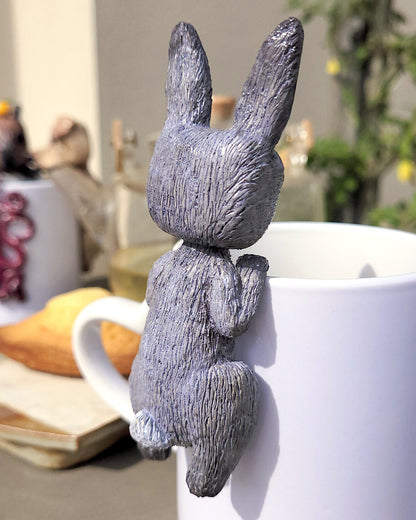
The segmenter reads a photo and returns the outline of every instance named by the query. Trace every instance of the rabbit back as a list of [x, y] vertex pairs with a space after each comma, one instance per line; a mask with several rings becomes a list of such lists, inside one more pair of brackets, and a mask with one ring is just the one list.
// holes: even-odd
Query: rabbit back
[[[218, 251], [216, 255], [207, 254], [205, 250], [182, 246], [178, 251], [169, 253], [157, 261], [149, 278], [147, 296], [150, 309], [141, 341], [140, 348], [133, 365], [130, 377], [131, 401], [135, 412], [144, 409], [150, 411], [157, 423], [163, 425], [165, 433], [177, 444], [186, 445], [195, 441], [189, 431], [190, 418], [197, 403], [201, 401], [198, 390], [211, 386], [209, 374], [220, 378], [221, 372], [214, 368], [232, 360], [234, 345], [234, 336], [226, 337], [218, 331], [209, 314], [209, 299], [213, 276], [224, 277], [227, 273], [236, 271], [227, 252]], [[233, 368], [229, 367], [226, 384], [233, 385], [232, 379], [240, 380], [241, 369], [237, 370], [235, 378], [231, 377]]]

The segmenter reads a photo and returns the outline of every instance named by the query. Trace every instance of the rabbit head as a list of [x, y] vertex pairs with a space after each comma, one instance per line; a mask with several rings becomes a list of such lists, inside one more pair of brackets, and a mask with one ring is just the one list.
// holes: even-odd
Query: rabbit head
[[167, 107], [167, 120], [155, 148], [150, 168], [147, 188], [149, 211], [153, 219], [163, 230], [188, 243], [212, 247], [244, 248], [256, 242], [264, 233], [273, 217], [283, 177], [282, 162], [274, 149], [289, 118], [296, 86], [303, 40], [302, 26], [296, 18], [290, 18], [279, 25], [263, 43], [236, 107], [234, 123], [230, 130], [217, 130], [209, 128], [212, 94], [210, 72], [206, 55], [195, 29], [190, 24], [180, 23], [174, 28], [170, 41], [168, 74], [166, 87]]

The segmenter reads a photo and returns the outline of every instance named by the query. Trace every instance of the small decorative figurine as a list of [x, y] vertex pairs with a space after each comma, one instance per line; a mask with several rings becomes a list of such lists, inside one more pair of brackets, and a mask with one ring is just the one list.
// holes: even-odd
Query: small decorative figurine
[[247, 248], [262, 236], [272, 219], [283, 178], [283, 164], [274, 149], [289, 118], [296, 86], [304, 32], [298, 19], [290, 18], [278, 26], [263, 43], [237, 104], [233, 127], [227, 131], [209, 128], [211, 109], [211, 80], [207, 58], [195, 29], [190, 24], [180, 23], [174, 30], [170, 39], [167, 85], [167, 120], [156, 145], [150, 168], [147, 190], [149, 210], [154, 221], [165, 231], [184, 241], [181, 247], [162, 256], [154, 265], [149, 277], [146, 296], [150, 309], [140, 347], [130, 375], [131, 398], [135, 416], [129, 428], [144, 457], [161, 460], [168, 456], [172, 445], [193, 447], [193, 456], [187, 471], [187, 483], [191, 493], [200, 496], [215, 496], [222, 488], [238, 462], [256, 423], [257, 383], [254, 374], [244, 363], [233, 360], [234, 338], [245, 330], [256, 310], [263, 291], [268, 265], [266, 258], [252, 255], [241, 256], [234, 266], [228, 248]]
[[1, 107], [8, 106], [1, 111], [0, 120], [0, 171], [30, 179], [38, 178], [39, 170], [33, 159], [27, 147], [25, 132], [23, 127], [19, 120], [19, 107], [10, 107], [5, 102], [1, 102]]
[[89, 137], [86, 127], [81, 123], [68, 116], [60, 116], [55, 121], [52, 129], [50, 141], [47, 146], [34, 152], [34, 157], [37, 163], [42, 169], [50, 171], [58, 168], [69, 167], [77, 168], [81, 172], [89, 176], [90, 174], [87, 163], [89, 158], [90, 150]]

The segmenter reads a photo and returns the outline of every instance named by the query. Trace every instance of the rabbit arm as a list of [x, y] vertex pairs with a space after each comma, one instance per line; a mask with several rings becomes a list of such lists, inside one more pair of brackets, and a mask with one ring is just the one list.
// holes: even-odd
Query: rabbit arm
[[171, 263], [174, 252], [170, 251], [157, 260], [154, 264], [149, 274], [146, 291], [146, 300], [149, 306], [151, 306], [154, 294], [160, 284], [164, 271]]
[[268, 266], [267, 260], [263, 257], [255, 255], [244, 255], [237, 260], [236, 268], [220, 272], [212, 282], [208, 303], [209, 309], [209, 314], [213, 328], [225, 337], [234, 337], [245, 331], [257, 309], [263, 290], [267, 274]]

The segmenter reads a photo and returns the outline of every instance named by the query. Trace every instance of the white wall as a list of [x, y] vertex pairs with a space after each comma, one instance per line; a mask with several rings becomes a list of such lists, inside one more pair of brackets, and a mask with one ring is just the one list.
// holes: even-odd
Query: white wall
[[71, 115], [85, 124], [89, 130], [92, 143], [91, 171], [101, 172], [99, 108], [95, 15], [95, 0], [0, 0], [1, 15], [0, 29], [7, 28], [6, 36], [2, 35], [1, 57], [5, 56], [14, 77], [8, 84], [0, 83], [0, 97], [12, 97], [22, 108], [22, 119], [28, 136], [31, 149], [42, 147], [48, 142], [52, 125], [58, 115]]
[[0, 83], [0, 98], [12, 98], [16, 92], [15, 69], [13, 47], [12, 43], [13, 39], [13, 29], [11, 21], [11, 6], [9, 0], [0, 0], [0, 62], [1, 66]]

